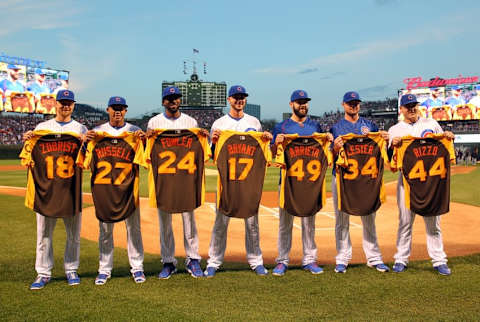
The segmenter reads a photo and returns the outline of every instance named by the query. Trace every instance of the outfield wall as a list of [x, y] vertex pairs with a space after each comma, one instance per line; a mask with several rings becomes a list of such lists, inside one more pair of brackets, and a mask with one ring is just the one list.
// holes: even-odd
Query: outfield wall
[[0, 145], [0, 159], [17, 159], [21, 151], [22, 147], [22, 145]]

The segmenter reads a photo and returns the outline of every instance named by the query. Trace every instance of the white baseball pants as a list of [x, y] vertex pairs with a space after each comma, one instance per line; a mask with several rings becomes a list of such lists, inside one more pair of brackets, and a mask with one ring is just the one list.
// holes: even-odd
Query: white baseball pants
[[[213, 227], [211, 240], [209, 248], [209, 258], [207, 262], [207, 267], [213, 267], [217, 269], [220, 267], [223, 262], [226, 249], [227, 235], [227, 231], [230, 218], [217, 210], [215, 222]], [[262, 253], [260, 248], [259, 235], [258, 214], [244, 219], [245, 225], [245, 245], [247, 256], [247, 260], [251, 268], [254, 269], [258, 266], [263, 265], [263, 260]]]
[[[176, 266], [177, 262], [175, 255], [175, 242], [172, 227], [172, 214], [158, 209], [158, 213], [160, 228], [160, 233], [161, 255], [163, 263], [172, 263]], [[185, 212], [181, 213], [183, 222], [184, 242], [186, 257], [186, 265], [192, 259], [202, 260], [199, 254], [199, 241], [194, 214], [192, 210], [191, 212]]]
[[[285, 209], [279, 208], [279, 220], [278, 255], [275, 262], [285, 264], [287, 267], [289, 263], [289, 255], [292, 243], [292, 232], [294, 219], [295, 217], [289, 214]], [[302, 266], [304, 266], [317, 261], [317, 247], [315, 241], [315, 225], [316, 215], [308, 217], [301, 217], [303, 255]]]
[[[53, 242], [52, 244], [53, 232], [58, 218], [46, 217], [36, 212], [37, 230], [37, 236], [36, 257], [35, 268], [39, 276], [47, 277], [51, 277], [52, 270], [54, 265], [53, 250]], [[71, 217], [63, 218], [66, 232], [66, 245], [64, 255], [64, 265], [65, 273], [76, 272], [79, 266], [80, 248], [81, 212], [80, 214]]]
[[[397, 202], [399, 210], [399, 225], [397, 239], [397, 253], [394, 255], [395, 263], [400, 263], [407, 265], [411, 251], [412, 237], [412, 229], [416, 214], [406, 207], [405, 200], [405, 190], [403, 184], [402, 174], [400, 172], [397, 188]], [[435, 267], [447, 263], [447, 256], [444, 250], [441, 230], [440, 225], [440, 216], [423, 217], [425, 223], [427, 239], [427, 250], [429, 255], [432, 259], [433, 266]]]
[[[332, 176], [332, 191], [336, 222], [335, 223], [335, 231], [337, 255], [336, 258], [336, 264], [348, 265], [348, 264], [352, 257], [352, 247], [349, 230], [349, 223], [350, 215], [339, 210], [338, 207], [338, 201], [336, 181], [336, 176]], [[363, 238], [362, 245], [368, 264], [375, 265], [383, 263], [382, 256], [379, 247], [376, 232], [375, 222], [376, 212], [366, 216], [361, 216], [363, 231]]]
[[[129, 263], [131, 268], [131, 273], [143, 270], [144, 251], [140, 223], [140, 210], [138, 207], [132, 215], [125, 220], [127, 235], [127, 247]], [[114, 223], [107, 223], [99, 221], [99, 274], [106, 274], [110, 277], [113, 266], [114, 242], [113, 237]]]

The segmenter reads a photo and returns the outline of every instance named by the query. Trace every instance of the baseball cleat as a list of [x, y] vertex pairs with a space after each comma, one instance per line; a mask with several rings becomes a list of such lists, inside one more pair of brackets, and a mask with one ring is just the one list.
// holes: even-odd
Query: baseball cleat
[[393, 271], [397, 273], [399, 273], [404, 272], [407, 268], [407, 266], [402, 263], [395, 263], [393, 267]]
[[317, 263], [313, 262], [307, 265], [303, 266], [303, 269], [310, 272], [311, 273], [315, 275], [323, 273], [323, 269], [320, 267], [319, 267]]
[[78, 272], [70, 272], [66, 274], [68, 285], [72, 286], [80, 284], [80, 279], [77, 273]]
[[133, 273], [132, 276], [134, 280], [134, 282], [138, 284], [143, 283], [146, 281], [146, 278], [143, 271], [137, 271]]
[[215, 276], [217, 269], [214, 267], [207, 267], [207, 268], [204, 273], [204, 276], [208, 278], [213, 278]]
[[277, 276], [281, 276], [285, 275], [287, 269], [287, 265], [283, 264], [284, 263], [279, 263], [279, 265], [278, 263], [274, 269], [273, 268], [272, 275]]
[[382, 272], [389, 272], [389, 267], [383, 263], [377, 264], [374, 265], [374, 264], [367, 263], [367, 266], [371, 268], [375, 268], [377, 271]]
[[186, 264], [186, 269], [187, 271], [192, 277], [197, 278], [203, 277], [204, 275], [201, 269], [199, 261], [196, 259], [191, 259], [187, 265]]
[[102, 285], [106, 284], [107, 280], [111, 277], [109, 275], [100, 273], [96, 278], [95, 281], [95, 285]]
[[174, 263], [165, 263], [163, 268], [159, 275], [158, 276], [159, 279], [169, 279], [176, 271], [176, 267], [172, 264]]
[[442, 275], [446, 276], [451, 275], [451, 271], [447, 265], [446, 264], [442, 264], [442, 265], [434, 267], [435, 270], [441, 275]]
[[258, 276], [264, 276], [268, 275], [268, 270], [262, 265], [257, 266], [254, 270], [255, 272]]
[[36, 290], [44, 288], [46, 284], [50, 282], [50, 277], [37, 276], [35, 280], [30, 286], [30, 290]]
[[343, 264], [337, 264], [334, 270], [337, 273], [346, 273], [347, 270], [347, 266]]

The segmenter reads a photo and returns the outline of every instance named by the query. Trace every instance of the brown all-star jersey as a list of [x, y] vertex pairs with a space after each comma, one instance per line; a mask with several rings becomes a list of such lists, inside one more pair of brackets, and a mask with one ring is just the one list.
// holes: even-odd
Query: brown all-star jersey
[[215, 160], [219, 173], [217, 184], [217, 208], [224, 214], [230, 217], [243, 218], [247, 218], [257, 214], [260, 202], [267, 163], [271, 161], [271, 153], [268, 140], [266, 141], [262, 140], [263, 133], [255, 132], [239, 132], [226, 130], [221, 132], [215, 151]]
[[455, 157], [453, 145], [453, 141], [448, 139], [442, 134], [432, 134], [431, 136], [423, 138], [416, 138], [409, 136], [402, 138], [402, 144], [398, 147], [394, 149], [394, 154], [392, 160], [392, 168], [402, 170], [406, 207], [415, 213], [424, 216], [434, 216], [443, 214], [449, 212], [450, 190], [450, 163], [455, 163]]
[[96, 132], [96, 138], [88, 143], [83, 164], [84, 169], [90, 167], [91, 171], [91, 187], [95, 208], [96, 217], [101, 221], [109, 223], [121, 221], [129, 217], [139, 206], [139, 165], [144, 165], [143, 154], [143, 146], [142, 141], [131, 132], [125, 132], [119, 136], [113, 136], [105, 132]]
[[150, 206], [155, 207], [169, 213], [177, 213], [191, 211], [203, 204], [205, 196], [205, 177], [204, 164], [210, 158], [211, 153], [207, 137], [201, 134], [199, 128], [191, 128], [193, 129], [175, 130], [155, 130], [153, 136], [148, 139], [147, 146], [145, 153], [147, 161], [149, 164], [149, 190]]
[[79, 134], [71, 132], [57, 133], [47, 130], [39, 130], [33, 132], [33, 137], [25, 142], [20, 156], [22, 164], [28, 166], [27, 189], [25, 204], [27, 207], [45, 216], [50, 217], [59, 218], [70, 217], [81, 212], [81, 201], [82, 169], [76, 166], [75, 161], [82, 143], [81, 139]]
[[386, 153], [386, 142], [378, 132], [372, 132], [365, 135], [360, 135], [350, 134], [341, 136], [344, 142], [343, 149], [340, 150], [336, 171], [338, 205], [338, 209], [351, 215], [366, 216], [378, 210], [381, 204], [385, 202], [385, 195], [383, 179], [384, 164], [388, 162], [388, 157]]
[[327, 168], [332, 163], [332, 156], [329, 148], [330, 144], [325, 134], [314, 133], [312, 136], [300, 136], [296, 134], [285, 135], [284, 143], [278, 146], [275, 163], [282, 167], [281, 176], [280, 197], [279, 206], [284, 209], [290, 214], [296, 216], [305, 217], [314, 215], [322, 208], [325, 203], [326, 190], [325, 185], [325, 175]]

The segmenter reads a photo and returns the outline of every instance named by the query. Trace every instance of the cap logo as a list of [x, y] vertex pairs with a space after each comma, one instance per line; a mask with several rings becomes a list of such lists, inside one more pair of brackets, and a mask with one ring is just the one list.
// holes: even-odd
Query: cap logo
[[65, 96], [69, 96], [69, 92], [67, 91], [65, 91], [64, 94]]
[[117, 97], [114, 99], [118, 102], [121, 100], [119, 99], [121, 98]]
[[242, 89], [239, 85], [239, 87], [237, 87], [237, 91], [242, 91]]
[[300, 91], [299, 94], [299, 96], [304, 96], [305, 95], [303, 91]]
[[413, 99], [413, 97], [414, 96], [410, 95], [409, 94], [408, 99], [412, 100], [410, 99]]
[[355, 93], [351, 93], [351, 97], [354, 98], [356, 97], [356, 94]]
[[173, 87], [169, 89], [170, 94], [171, 93], [174, 93], [175, 91], [175, 89]]

